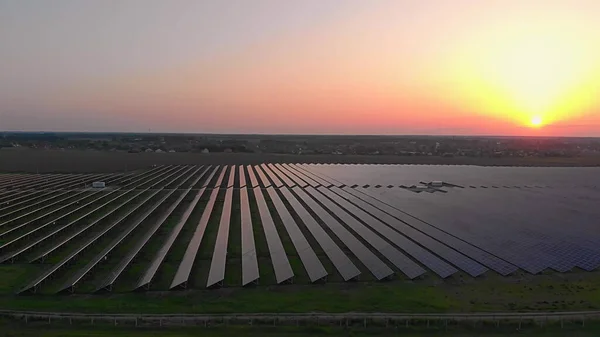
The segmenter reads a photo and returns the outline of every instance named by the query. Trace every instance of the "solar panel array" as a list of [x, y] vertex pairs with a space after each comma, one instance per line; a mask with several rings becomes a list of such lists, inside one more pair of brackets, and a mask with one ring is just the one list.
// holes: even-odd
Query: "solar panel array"
[[[42, 272], [23, 286], [20, 292], [85, 292], [150, 289], [166, 290], [187, 287], [195, 288], [295, 282], [340, 282], [358, 280], [418, 279], [424, 277], [450, 278], [460, 274], [477, 277], [489, 272], [506, 276], [520, 271], [535, 274], [548, 270], [564, 272], [580, 269], [588, 272], [600, 268], [600, 229], [597, 221], [600, 211], [595, 205], [600, 199], [600, 168], [532, 168], [459, 166], [278, 164], [265, 163], [260, 165], [188, 166], [163, 166], [122, 174], [0, 174], [0, 263], [43, 263]], [[106, 188], [91, 188], [93, 181], [106, 181]]]

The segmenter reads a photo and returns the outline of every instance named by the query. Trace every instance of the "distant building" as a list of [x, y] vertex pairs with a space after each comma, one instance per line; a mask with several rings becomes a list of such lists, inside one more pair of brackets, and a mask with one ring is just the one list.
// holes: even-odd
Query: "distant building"
[[210, 153], [208, 152], [210, 151], [206, 148], [205, 147], [202, 151], [201, 149], [201, 153], [206, 154]]
[[225, 148], [224, 151], [226, 153], [232, 153], [232, 149], [230, 148]]
[[158, 149], [154, 152], [157, 153], [164, 153], [166, 152], [160, 149]]

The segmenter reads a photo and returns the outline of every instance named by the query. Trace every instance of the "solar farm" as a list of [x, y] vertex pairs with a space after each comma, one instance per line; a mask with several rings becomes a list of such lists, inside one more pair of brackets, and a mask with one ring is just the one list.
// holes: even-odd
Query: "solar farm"
[[[262, 164], [256, 165], [158, 166], [139, 171], [105, 174], [0, 174], [0, 262], [4, 264], [39, 264], [41, 272], [19, 286], [18, 294], [41, 293], [46, 294], [144, 291], [233, 287], [282, 286], [289, 284], [364, 282], [384, 282], [395, 279], [419, 282], [424, 279], [480, 278], [492, 273], [506, 277], [516, 273], [537, 274], [547, 272], [593, 271], [600, 266], [600, 232], [598, 228], [599, 168], [538, 168], [406, 165]], [[91, 187], [97, 181], [106, 182], [103, 188]]]

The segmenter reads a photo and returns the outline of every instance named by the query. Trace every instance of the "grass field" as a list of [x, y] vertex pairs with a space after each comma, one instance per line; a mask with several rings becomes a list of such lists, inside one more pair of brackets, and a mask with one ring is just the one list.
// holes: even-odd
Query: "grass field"
[[78, 312], [95, 313], [225, 313], [245, 312], [249, 313], [268, 312], [426, 312], [435, 313], [458, 312], [553, 311], [600, 310], [600, 273], [547, 274], [534, 276], [524, 275], [506, 278], [490, 276], [475, 280], [460, 277], [442, 282], [435, 280], [376, 282], [332, 283], [312, 285], [257, 286], [253, 288], [230, 287], [214, 290], [192, 290], [169, 292], [158, 291], [143, 293], [117, 293], [93, 295], [82, 294], [55, 296], [51, 295], [17, 296], [12, 294], [21, 280], [37, 272], [34, 265], [1, 265], [0, 270], [0, 288], [3, 293], [0, 297], [0, 309]]

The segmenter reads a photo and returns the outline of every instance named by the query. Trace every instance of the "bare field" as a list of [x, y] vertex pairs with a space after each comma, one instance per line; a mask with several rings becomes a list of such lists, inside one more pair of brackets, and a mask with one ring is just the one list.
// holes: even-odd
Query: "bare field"
[[230, 165], [270, 163], [334, 163], [377, 164], [409, 164], [454, 165], [505, 166], [543, 166], [547, 167], [558, 166], [564, 167], [593, 166], [600, 166], [600, 156], [565, 158], [480, 158], [458, 157], [453, 158], [420, 156], [354, 155], [299, 155], [277, 154], [221, 153], [202, 154], [198, 153], [140, 153], [81, 151], [35, 150], [22, 149], [15, 150], [0, 150], [0, 172], [52, 173], [57, 172], [68, 173], [95, 172], [110, 172], [129, 171], [154, 165], [213, 164]]

